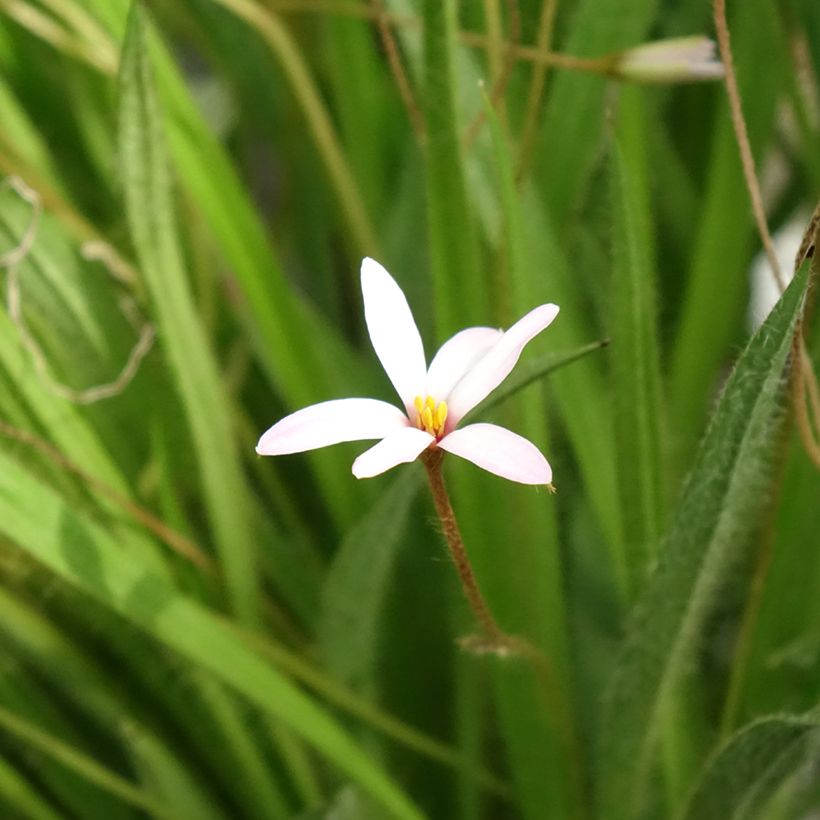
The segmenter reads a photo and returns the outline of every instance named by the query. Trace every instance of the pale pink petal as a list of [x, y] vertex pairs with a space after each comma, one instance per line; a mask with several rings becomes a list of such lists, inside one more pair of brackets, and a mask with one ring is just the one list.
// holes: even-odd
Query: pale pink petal
[[434, 441], [434, 437], [428, 433], [413, 427], [408, 427], [391, 433], [381, 441], [366, 451], [353, 462], [352, 472], [356, 478], [369, 478], [380, 474], [399, 464], [413, 461]]
[[342, 442], [382, 438], [392, 432], [405, 427], [409, 424], [407, 417], [396, 407], [385, 402], [367, 398], [348, 398], [320, 403], [302, 409], [280, 420], [263, 434], [256, 448], [256, 452], [261, 455], [281, 455], [306, 451]]
[[411, 311], [403, 292], [383, 266], [369, 258], [364, 258], [361, 268], [361, 280], [366, 323], [373, 347], [384, 369], [408, 411], [412, 411], [414, 398], [423, 392], [426, 374], [426, 365], [422, 341]]
[[427, 373], [427, 386], [426, 393], [437, 401], [446, 400], [455, 385], [501, 338], [503, 334], [502, 330], [486, 327], [473, 327], [460, 331], [443, 344], [433, 359]]
[[465, 374], [452, 391], [447, 401], [449, 413], [447, 423], [448, 429], [452, 429], [461, 418], [495, 389], [506, 377], [514, 367], [525, 345], [552, 322], [560, 310], [555, 304], [544, 304], [532, 310], [506, 331], [499, 341]]
[[504, 428], [489, 423], [476, 423], [453, 431], [438, 442], [438, 446], [445, 450], [468, 460], [483, 469], [507, 479], [521, 483], [538, 485], [551, 483], [552, 473], [550, 465], [535, 445], [528, 440]]

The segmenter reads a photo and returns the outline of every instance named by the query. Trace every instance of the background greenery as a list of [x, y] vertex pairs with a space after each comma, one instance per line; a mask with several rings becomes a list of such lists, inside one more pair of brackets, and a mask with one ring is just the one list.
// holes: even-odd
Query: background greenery
[[[759, 252], [723, 84], [642, 87], [533, 59], [533, 51], [597, 57], [654, 39], [713, 31], [706, 0], [318, 0], [164, 0], [129, 15], [128, 0], [0, 0], [0, 174], [24, 179], [44, 206], [27, 254], [2, 269], [9, 309], [0, 310], [0, 816], [14, 818], [528, 818], [801, 818], [820, 808], [816, 706], [820, 697], [820, 477], [794, 430], [789, 389], [795, 326], [802, 320], [808, 265], [752, 340], [747, 319], [750, 261]], [[407, 292], [429, 351], [463, 325], [507, 325], [541, 301], [561, 304], [561, 316], [524, 357], [541, 377], [491, 410], [490, 416], [535, 440], [553, 462], [558, 495], [504, 482], [461, 461], [447, 465], [454, 503], [479, 580], [502, 626], [540, 645], [551, 662], [548, 686], [523, 659], [476, 656], [457, 647], [473, 626], [437, 528], [417, 463], [364, 483], [349, 474], [359, 444], [274, 460], [255, 457], [258, 434], [282, 415], [307, 404], [352, 394], [393, 398], [363, 330], [357, 267], [366, 253], [385, 263]], [[745, 113], [772, 226], [807, 222], [820, 188], [820, 7], [812, 0], [735, 0], [728, 12]], [[33, 210], [7, 180], [0, 192], [0, 255], [19, 246]], [[114, 382], [140, 335], [157, 338], [135, 372], [99, 399], [88, 388]], [[809, 321], [807, 346], [816, 363], [819, 349]]]

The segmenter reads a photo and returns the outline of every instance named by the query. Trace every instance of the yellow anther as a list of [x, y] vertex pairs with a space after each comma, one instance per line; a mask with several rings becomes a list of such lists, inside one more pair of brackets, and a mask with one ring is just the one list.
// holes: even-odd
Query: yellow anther
[[443, 401], [438, 404], [435, 416], [435, 423], [437, 434], [441, 434], [443, 431], [448, 412], [447, 403]]
[[420, 417], [424, 407], [424, 403], [421, 396], [416, 396], [414, 400], [414, 405], [416, 409]]
[[431, 410], [428, 404], [424, 408], [421, 414], [421, 417], [424, 429], [431, 433], [435, 432], [434, 431], [433, 418]]
[[436, 408], [436, 402], [432, 397], [428, 395], [425, 402], [425, 406], [430, 410], [431, 414], [435, 412]]

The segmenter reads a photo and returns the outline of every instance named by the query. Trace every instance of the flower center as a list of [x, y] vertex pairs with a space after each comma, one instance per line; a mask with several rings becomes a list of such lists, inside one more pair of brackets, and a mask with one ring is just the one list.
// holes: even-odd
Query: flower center
[[433, 398], [428, 395], [423, 400], [421, 396], [416, 396], [414, 400], [414, 405], [417, 412], [415, 423], [418, 428], [425, 431], [439, 439], [443, 434], [444, 428], [448, 410], [446, 402], [436, 402]]

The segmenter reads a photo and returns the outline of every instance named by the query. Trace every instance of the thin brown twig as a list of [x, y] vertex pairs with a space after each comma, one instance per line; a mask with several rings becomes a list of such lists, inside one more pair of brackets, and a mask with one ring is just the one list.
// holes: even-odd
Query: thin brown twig
[[[537, 63], [533, 65], [531, 78], [525, 108], [524, 122], [517, 160], [516, 177], [519, 181], [523, 176], [531, 161], [537, 131], [539, 110], [548, 70], [548, 64]], [[550, 53], [558, 4], [558, 0], [543, 0], [536, 38], [536, 48], [543, 53]]]
[[[22, 343], [31, 356], [39, 377], [46, 388], [55, 395], [77, 404], [89, 404], [121, 394], [135, 376], [143, 359], [153, 344], [155, 333], [152, 323], [144, 322], [138, 331], [139, 335], [118, 375], [113, 381], [79, 390], [66, 385], [53, 378], [45, 353], [29, 330], [23, 315], [18, 266], [31, 253], [42, 211], [42, 205], [39, 195], [19, 177], [12, 176], [2, 181], [0, 185], [9, 187], [31, 207], [32, 213], [30, 220], [17, 246], [0, 257], [0, 266], [7, 269], [7, 309]], [[112, 277], [121, 281], [127, 281], [127, 272], [115, 267], [109, 267], [110, 262], [117, 259], [116, 254], [100, 247], [99, 243], [83, 247], [83, 254], [86, 258], [101, 261]], [[123, 297], [121, 308], [131, 324], [137, 312], [136, 305], [130, 297]]]
[[[493, 83], [488, 95], [490, 105], [495, 109], [499, 107], [502, 101], [516, 61], [515, 47], [520, 38], [521, 30], [520, 14], [517, 0], [508, 0], [508, 10], [510, 35], [506, 43], [504, 61], [498, 76]], [[486, 120], [485, 108], [482, 106], [466, 129], [463, 140], [466, 147], [470, 146], [478, 135]]]
[[382, 0], [371, 0], [377, 27], [386, 56], [413, 131], [419, 143], [423, 145], [426, 141], [426, 125], [423, 114], [415, 98], [408, 76], [404, 69], [399, 50], [391, 29], [390, 18], [385, 8]]
[[725, 69], [725, 80], [733, 127], [736, 135], [744, 177], [751, 202], [754, 217], [759, 234], [776, 283], [782, 293], [786, 285], [769, 230], [746, 124], [742, 109], [741, 99], [734, 65], [729, 32], [725, 10], [725, 0], [714, 0], [714, 16], [718, 46], [722, 62]]
[[[743, 172], [752, 205], [755, 220], [775, 281], [781, 293], [785, 290], [786, 285], [769, 231], [745, 121], [733, 60], [724, 0], [714, 0], [713, 9], [719, 51], [725, 70], [725, 79], [733, 126], [740, 153]], [[802, 315], [796, 327], [792, 346], [792, 404], [798, 429], [803, 447], [816, 466], [820, 469], [820, 447], [813, 430], [806, 399], [811, 402], [815, 413], [820, 407], [820, 395], [805, 343]], [[771, 533], [769, 533], [750, 588], [739, 646], [731, 674], [721, 729], [725, 736], [731, 728], [740, 694], [743, 667], [748, 657], [748, 643], [757, 618], [771, 565]], [[806, 232], [795, 262], [795, 270], [815, 251], [820, 206], [818, 206]]]
[[[755, 222], [775, 281], [780, 292], [785, 291], [786, 283], [776, 253], [768, 225], [745, 120], [733, 59], [730, 36], [726, 15], [725, 0], [714, 0], [713, 8], [718, 47], [725, 70], [725, 80], [731, 115], [731, 119], [739, 150], [744, 177], [751, 202]], [[797, 348], [800, 352], [796, 360], [799, 376], [796, 382], [803, 392], [799, 399], [795, 396], [797, 426], [804, 448], [817, 467], [820, 468], [820, 446], [814, 433], [806, 404], [806, 395], [810, 397], [818, 391], [816, 376], [807, 353], [801, 323], [797, 338]], [[801, 264], [809, 248], [815, 241], [817, 222], [817, 210], [814, 216], [801, 246], [797, 266]], [[815, 417], [815, 427], [818, 421]]]
[[820, 445], [817, 441], [815, 428], [812, 424], [812, 420], [807, 403], [807, 397], [812, 403], [813, 412], [817, 406], [814, 400], [816, 394], [806, 385], [806, 373], [813, 373], [810, 366], [805, 366], [807, 353], [805, 351], [801, 328], [799, 341], [795, 346], [796, 356], [795, 377], [793, 381], [793, 391], [792, 395], [796, 422], [804, 448], [812, 462], [820, 468]]

